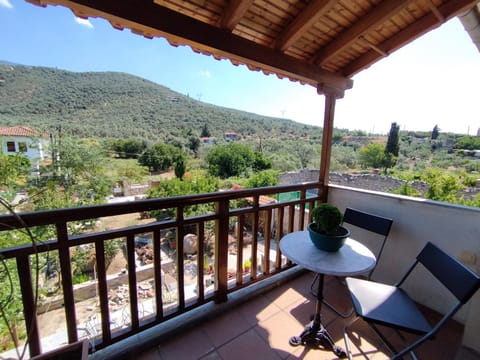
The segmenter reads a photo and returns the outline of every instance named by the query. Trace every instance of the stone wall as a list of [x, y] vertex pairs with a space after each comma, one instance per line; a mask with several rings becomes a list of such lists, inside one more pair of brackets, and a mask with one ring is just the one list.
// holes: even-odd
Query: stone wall
[[[405, 181], [391, 177], [378, 174], [352, 174], [330, 173], [329, 182], [333, 184], [381, 192], [390, 193], [401, 188]], [[280, 175], [279, 179], [280, 185], [294, 184], [297, 183], [318, 181], [319, 175], [319, 170], [313, 169], [303, 169], [296, 172], [290, 172]], [[419, 181], [413, 181], [408, 184], [418, 191], [424, 196], [430, 187], [427, 183]], [[463, 190], [463, 195], [465, 199], [471, 199], [480, 192], [480, 187]]]
[[[82, 301], [97, 297], [97, 281], [88, 281], [81, 284], [74, 285], [73, 291], [74, 293], [75, 302]], [[59, 295], [47, 298], [38, 305], [38, 314], [60, 308], [63, 306], [63, 295]], [[128, 272], [122, 272], [117, 274], [107, 276], [107, 288], [109, 291], [128, 284]], [[154, 278], [154, 268], [152, 263], [148, 265], [140, 266], [136, 269], [136, 278], [138, 283]], [[175, 266], [174, 261], [168, 261], [162, 262], [162, 274], [172, 272]]]

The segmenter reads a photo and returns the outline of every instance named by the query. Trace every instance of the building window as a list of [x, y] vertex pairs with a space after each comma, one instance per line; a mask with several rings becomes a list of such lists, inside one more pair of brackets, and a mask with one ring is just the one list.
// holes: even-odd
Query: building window
[[27, 152], [27, 144], [24, 142], [19, 142], [18, 144], [19, 148], [19, 152], [23, 153]]
[[16, 152], [16, 149], [15, 142], [10, 141], [8, 142], [7, 143], [7, 151], [10, 152]]

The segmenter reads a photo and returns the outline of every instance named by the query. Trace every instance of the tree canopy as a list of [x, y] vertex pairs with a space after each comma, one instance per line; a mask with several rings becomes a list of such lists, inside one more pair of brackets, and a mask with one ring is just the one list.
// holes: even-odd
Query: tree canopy
[[244, 144], [233, 142], [226, 144], [213, 146], [208, 153], [206, 157], [206, 161], [208, 166], [208, 170], [210, 174], [224, 179], [229, 177], [238, 176], [248, 176], [248, 171], [259, 171], [271, 168], [271, 161], [258, 152], [253, 151], [250, 147]]
[[380, 168], [383, 166], [385, 155], [385, 149], [384, 145], [377, 143], [372, 143], [360, 149], [359, 154], [360, 162], [364, 168], [370, 167], [375, 168]]
[[[150, 189], [147, 194], [149, 198], [165, 198], [177, 196], [215, 192], [220, 189], [220, 182], [215, 178], [208, 176], [194, 176], [189, 179], [182, 180], [177, 178], [166, 180], [162, 180], [159, 185]], [[197, 204], [184, 208], [184, 217], [205, 213], [205, 211], [213, 211], [213, 204], [207, 204]], [[167, 209], [152, 211], [150, 214], [158, 219], [175, 216], [175, 209]]]
[[21, 154], [12, 155], [0, 154], [0, 186], [4, 186], [8, 187], [26, 181], [30, 171], [31, 164], [30, 160]]
[[147, 148], [147, 141], [140, 139], [116, 139], [110, 141], [109, 145], [111, 149], [115, 152], [118, 157], [123, 158], [138, 158], [141, 153]]
[[147, 167], [153, 171], [161, 171], [166, 170], [185, 157], [183, 151], [178, 148], [174, 146], [169, 144], [157, 143], [143, 152], [138, 159], [139, 164]]

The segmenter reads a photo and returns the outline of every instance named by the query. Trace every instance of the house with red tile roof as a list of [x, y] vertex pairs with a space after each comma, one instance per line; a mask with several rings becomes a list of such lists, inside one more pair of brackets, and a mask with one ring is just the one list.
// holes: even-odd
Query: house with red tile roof
[[34, 167], [38, 168], [39, 163], [50, 158], [49, 154], [46, 150], [49, 143], [50, 135], [49, 133], [43, 133], [26, 126], [0, 126], [0, 131], [1, 153], [8, 155], [22, 154], [29, 159]]
[[223, 136], [225, 141], [237, 141], [238, 139], [239, 138], [237, 133], [233, 132], [224, 132]]

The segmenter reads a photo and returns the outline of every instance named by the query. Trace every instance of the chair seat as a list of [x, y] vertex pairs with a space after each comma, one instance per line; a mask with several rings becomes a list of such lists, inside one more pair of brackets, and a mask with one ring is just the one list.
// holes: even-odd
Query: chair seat
[[347, 286], [351, 294], [355, 310], [358, 315], [368, 322], [385, 325], [420, 334], [428, 333], [432, 328], [416, 305], [402, 289], [393, 286], [355, 278], [346, 278]]

